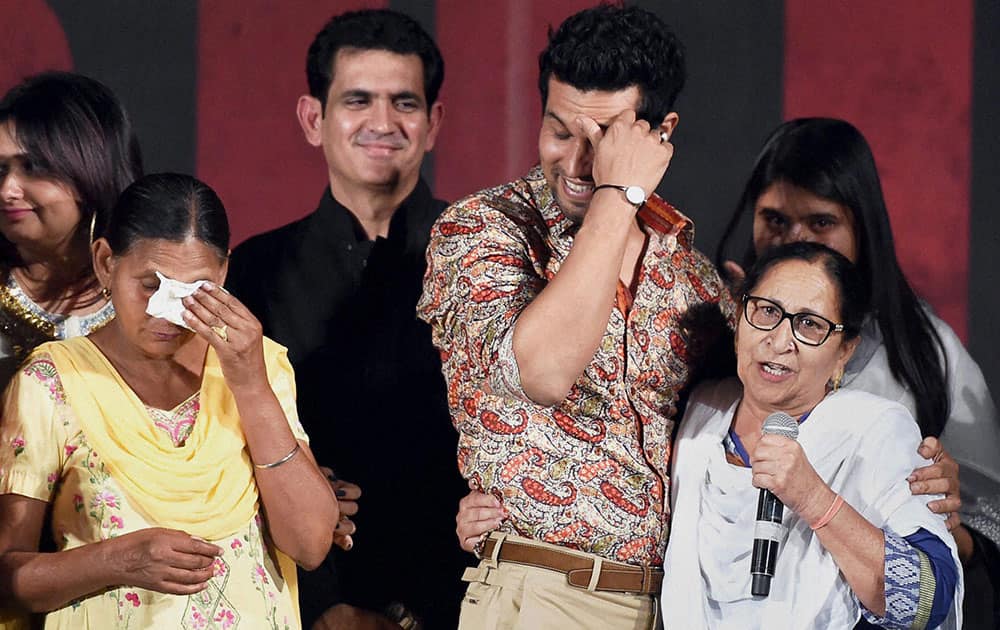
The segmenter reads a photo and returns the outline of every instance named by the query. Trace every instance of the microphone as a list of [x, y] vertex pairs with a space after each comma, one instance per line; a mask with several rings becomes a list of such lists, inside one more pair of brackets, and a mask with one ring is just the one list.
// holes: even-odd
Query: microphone
[[[783, 512], [783, 504], [771, 491], [761, 488], [758, 499], [751, 566], [752, 585], [751, 590], [753, 596], [768, 596], [774, 572], [779, 546], [784, 537], [784, 528], [781, 524]], [[766, 417], [762, 430], [763, 434], [781, 435], [794, 440], [798, 437], [799, 427], [798, 422], [785, 412], [776, 412]]]

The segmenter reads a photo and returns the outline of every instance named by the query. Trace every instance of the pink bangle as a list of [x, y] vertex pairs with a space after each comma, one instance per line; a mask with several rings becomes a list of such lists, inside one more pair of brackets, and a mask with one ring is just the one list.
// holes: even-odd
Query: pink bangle
[[827, 525], [837, 514], [844, 503], [843, 497], [838, 494], [827, 511], [819, 520], [812, 524], [810, 526], [813, 531], [817, 530]]

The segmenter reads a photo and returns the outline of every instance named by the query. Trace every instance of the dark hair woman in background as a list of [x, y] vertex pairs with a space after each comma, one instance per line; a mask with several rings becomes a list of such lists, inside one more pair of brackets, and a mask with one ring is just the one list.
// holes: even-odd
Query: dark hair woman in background
[[95, 80], [73, 73], [52, 72], [30, 77], [9, 91], [0, 102], [0, 301], [0, 384], [5, 384], [20, 361], [40, 342], [88, 334], [107, 323], [115, 315], [109, 299], [102, 294], [91, 269], [90, 238], [95, 213], [109, 211], [121, 191], [143, 172], [139, 148], [126, 112], [108, 88]]

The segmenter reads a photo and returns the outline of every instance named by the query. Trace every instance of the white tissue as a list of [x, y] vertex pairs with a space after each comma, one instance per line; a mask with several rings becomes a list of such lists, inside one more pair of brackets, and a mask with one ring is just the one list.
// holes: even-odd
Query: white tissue
[[189, 330], [192, 330], [184, 321], [182, 315], [185, 307], [180, 300], [194, 293], [206, 280], [201, 280], [191, 283], [185, 283], [167, 277], [156, 271], [155, 273], [160, 282], [159, 287], [148, 300], [146, 312], [150, 316], [164, 319]]

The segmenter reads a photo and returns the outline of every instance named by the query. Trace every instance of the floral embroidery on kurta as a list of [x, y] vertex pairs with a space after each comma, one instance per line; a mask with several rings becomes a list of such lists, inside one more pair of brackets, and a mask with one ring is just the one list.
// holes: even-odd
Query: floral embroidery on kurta
[[[15, 493], [49, 502], [52, 507], [52, 529], [58, 548], [67, 549], [153, 527], [132, 505], [80, 429], [51, 360], [43, 352], [20, 370], [4, 401], [0, 440], [0, 469], [0, 493]], [[119, 587], [71, 602], [47, 615], [47, 626], [66, 628], [131, 630], [155, 627], [242, 630], [297, 628], [296, 604], [283, 584], [277, 585], [268, 567], [263, 521], [258, 515], [239, 531], [222, 540], [209, 541], [223, 549], [207, 589], [190, 597], [167, 595], [135, 587]], [[197, 394], [174, 409], [154, 414], [166, 422], [154, 423], [177, 444], [183, 444], [198, 416]], [[293, 382], [272, 383], [297, 438], [307, 440], [294, 411]], [[263, 592], [258, 568], [264, 568], [268, 581]]]

